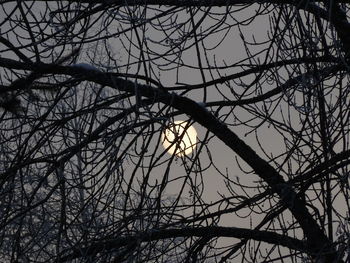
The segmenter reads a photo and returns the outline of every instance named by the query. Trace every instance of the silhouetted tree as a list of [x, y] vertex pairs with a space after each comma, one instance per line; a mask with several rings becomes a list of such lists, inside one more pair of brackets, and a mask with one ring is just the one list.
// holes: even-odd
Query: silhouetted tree
[[[67, 1], [5, 1], [0, 2], [0, 148], [0, 257], [2, 262], [317, 262], [349, 262], [349, 242], [350, 88], [350, 13], [348, 1], [221, 0]], [[162, 132], [177, 119], [183, 120], [199, 129], [195, 150], [189, 155], [169, 155], [162, 145]]]

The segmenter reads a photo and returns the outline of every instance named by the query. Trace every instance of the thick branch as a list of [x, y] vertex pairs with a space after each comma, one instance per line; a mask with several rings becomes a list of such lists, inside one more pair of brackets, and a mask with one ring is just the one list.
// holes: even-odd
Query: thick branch
[[175, 229], [151, 230], [136, 235], [120, 237], [108, 240], [99, 241], [82, 248], [77, 248], [71, 253], [61, 258], [60, 262], [65, 262], [83, 256], [93, 255], [104, 250], [111, 250], [116, 249], [135, 243], [139, 243], [174, 238], [195, 237], [208, 237], [212, 238], [217, 237], [229, 237], [241, 239], [252, 239], [276, 245], [280, 245], [292, 249], [300, 251], [307, 251], [307, 248], [303, 242], [297, 239], [284, 235], [278, 234], [274, 232], [254, 230], [240, 228], [230, 227], [185, 227], [187, 228]]

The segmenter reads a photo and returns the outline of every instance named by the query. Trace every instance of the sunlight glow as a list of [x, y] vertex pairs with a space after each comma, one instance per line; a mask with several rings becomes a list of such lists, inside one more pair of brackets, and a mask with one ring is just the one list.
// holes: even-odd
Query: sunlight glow
[[197, 140], [197, 133], [194, 127], [189, 125], [188, 122], [179, 120], [168, 126], [162, 133], [162, 143], [165, 149], [167, 149], [168, 153], [172, 155], [172, 154], [176, 154], [178, 156], [182, 156], [191, 154], [194, 149], [195, 149]]

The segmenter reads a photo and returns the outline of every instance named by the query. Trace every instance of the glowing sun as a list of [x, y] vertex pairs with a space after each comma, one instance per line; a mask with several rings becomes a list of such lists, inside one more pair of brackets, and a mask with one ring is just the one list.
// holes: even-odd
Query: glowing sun
[[178, 156], [188, 155], [196, 148], [197, 133], [194, 127], [189, 125], [186, 121], [176, 121], [168, 126], [162, 133], [162, 143], [165, 149], [167, 149], [168, 153], [172, 155], [174, 153]]

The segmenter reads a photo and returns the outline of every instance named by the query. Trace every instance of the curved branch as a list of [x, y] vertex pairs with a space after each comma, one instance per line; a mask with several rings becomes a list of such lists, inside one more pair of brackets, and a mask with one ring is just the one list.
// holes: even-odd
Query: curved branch
[[251, 74], [259, 73], [259, 72], [277, 67], [302, 63], [328, 62], [340, 63], [338, 58], [331, 56], [321, 56], [323, 57], [311, 58], [302, 58], [286, 60], [279, 61], [261, 65], [258, 65], [246, 70], [216, 79], [209, 81], [205, 83], [191, 85], [187, 85], [174, 87], [167, 87], [167, 90], [175, 90], [192, 89], [190, 90], [196, 89], [200, 89], [206, 87], [212, 86], [218, 84], [222, 84], [228, 81], [236, 79], [247, 76]]
[[[126, 246], [135, 243], [139, 243], [173, 238], [194, 237], [192, 236], [212, 238], [217, 237], [229, 237], [241, 239], [253, 239], [271, 244], [284, 246], [291, 249], [301, 251], [308, 251], [308, 250], [303, 241], [284, 235], [278, 234], [274, 232], [254, 230], [231, 227], [219, 227], [216, 226], [212, 227], [187, 227], [179, 229], [165, 229], [159, 230], [155, 229], [140, 233], [136, 235], [124, 236], [111, 239], [94, 242], [87, 246], [80, 248], [75, 248], [73, 252], [63, 257], [61, 257], [60, 262], [65, 262], [83, 256], [94, 255], [104, 250], [111, 250]], [[63, 251], [64, 255], [67, 251]]]
[[[204, 105], [206, 106], [233, 106], [246, 105], [263, 101], [276, 95], [285, 90], [287, 90], [296, 85], [300, 84], [305, 78], [313, 76], [315, 73], [312, 71], [298, 76], [290, 79], [283, 84], [261, 95], [254, 97], [245, 99], [241, 99], [236, 101], [225, 101], [209, 102]], [[316, 70], [318, 71], [322, 77], [327, 78], [330, 74], [335, 73], [344, 68], [344, 66], [340, 65], [336, 65], [334, 66], [328, 67], [322, 70]]]

